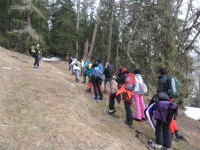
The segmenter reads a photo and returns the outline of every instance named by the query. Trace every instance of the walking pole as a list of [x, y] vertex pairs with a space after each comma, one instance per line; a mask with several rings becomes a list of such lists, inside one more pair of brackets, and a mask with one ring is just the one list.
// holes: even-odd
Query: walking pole
[[109, 98], [107, 98], [106, 104], [104, 110], [104, 115], [106, 113], [106, 109], [108, 105]]

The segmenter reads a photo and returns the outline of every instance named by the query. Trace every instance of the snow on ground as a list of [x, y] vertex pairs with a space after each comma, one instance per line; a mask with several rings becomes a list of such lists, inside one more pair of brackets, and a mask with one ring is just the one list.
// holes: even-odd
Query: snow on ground
[[46, 58], [44, 57], [43, 56], [42, 61], [60, 61], [61, 59], [57, 57]]
[[185, 113], [187, 116], [196, 120], [199, 120], [200, 118], [200, 108], [190, 107], [185, 107], [186, 109]]

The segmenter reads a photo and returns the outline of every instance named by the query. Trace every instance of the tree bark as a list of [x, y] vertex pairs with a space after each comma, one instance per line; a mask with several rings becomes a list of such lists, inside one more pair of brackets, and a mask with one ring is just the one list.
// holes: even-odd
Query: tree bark
[[112, 44], [112, 37], [113, 27], [113, 23], [114, 9], [114, 5], [115, 1], [113, 0], [111, 0], [111, 7], [112, 5], [111, 14], [111, 18], [109, 26], [109, 43], [107, 53], [107, 62], [110, 63], [111, 48]]
[[[79, 25], [80, 11], [80, 0], [78, 0], [77, 3], [77, 21], [76, 28], [78, 34], [79, 31]], [[76, 46], [76, 57], [78, 60], [79, 54], [79, 43], [77, 39]]]
[[117, 71], [119, 67], [119, 51], [118, 46], [117, 44], [116, 55], [116, 74], [117, 72]]
[[101, 8], [101, 0], [99, 1], [99, 5], [97, 11], [96, 21], [94, 29], [91, 43], [90, 50], [88, 56], [88, 58], [91, 62], [92, 54], [93, 50], [96, 37], [98, 26], [100, 22], [100, 18]]

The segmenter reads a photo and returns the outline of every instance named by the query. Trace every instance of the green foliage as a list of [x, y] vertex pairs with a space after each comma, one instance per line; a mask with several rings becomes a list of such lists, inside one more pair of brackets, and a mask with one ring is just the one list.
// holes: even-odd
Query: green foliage
[[69, 0], [67, 0], [61, 3], [53, 4], [52, 5], [52, 17], [51, 21], [52, 25], [51, 34], [51, 53], [57, 55], [65, 55], [66, 53], [70, 53], [74, 55], [75, 55], [75, 44], [78, 38], [76, 31], [76, 16], [75, 12], [72, 7], [73, 5], [71, 1]]

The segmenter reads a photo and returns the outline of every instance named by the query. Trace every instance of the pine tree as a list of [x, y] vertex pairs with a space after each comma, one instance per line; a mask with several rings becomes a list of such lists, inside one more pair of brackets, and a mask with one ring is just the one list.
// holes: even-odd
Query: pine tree
[[70, 1], [72, 0], [64, 0], [64, 1], [53, 3], [51, 7], [52, 7], [52, 12], [51, 21], [52, 25], [51, 34], [51, 51], [49, 51], [53, 54], [62, 55], [60, 56], [67, 54], [65, 53], [69, 53], [75, 56], [76, 50], [77, 33], [76, 26], [76, 14], [74, 9], [73, 8], [73, 3]]

